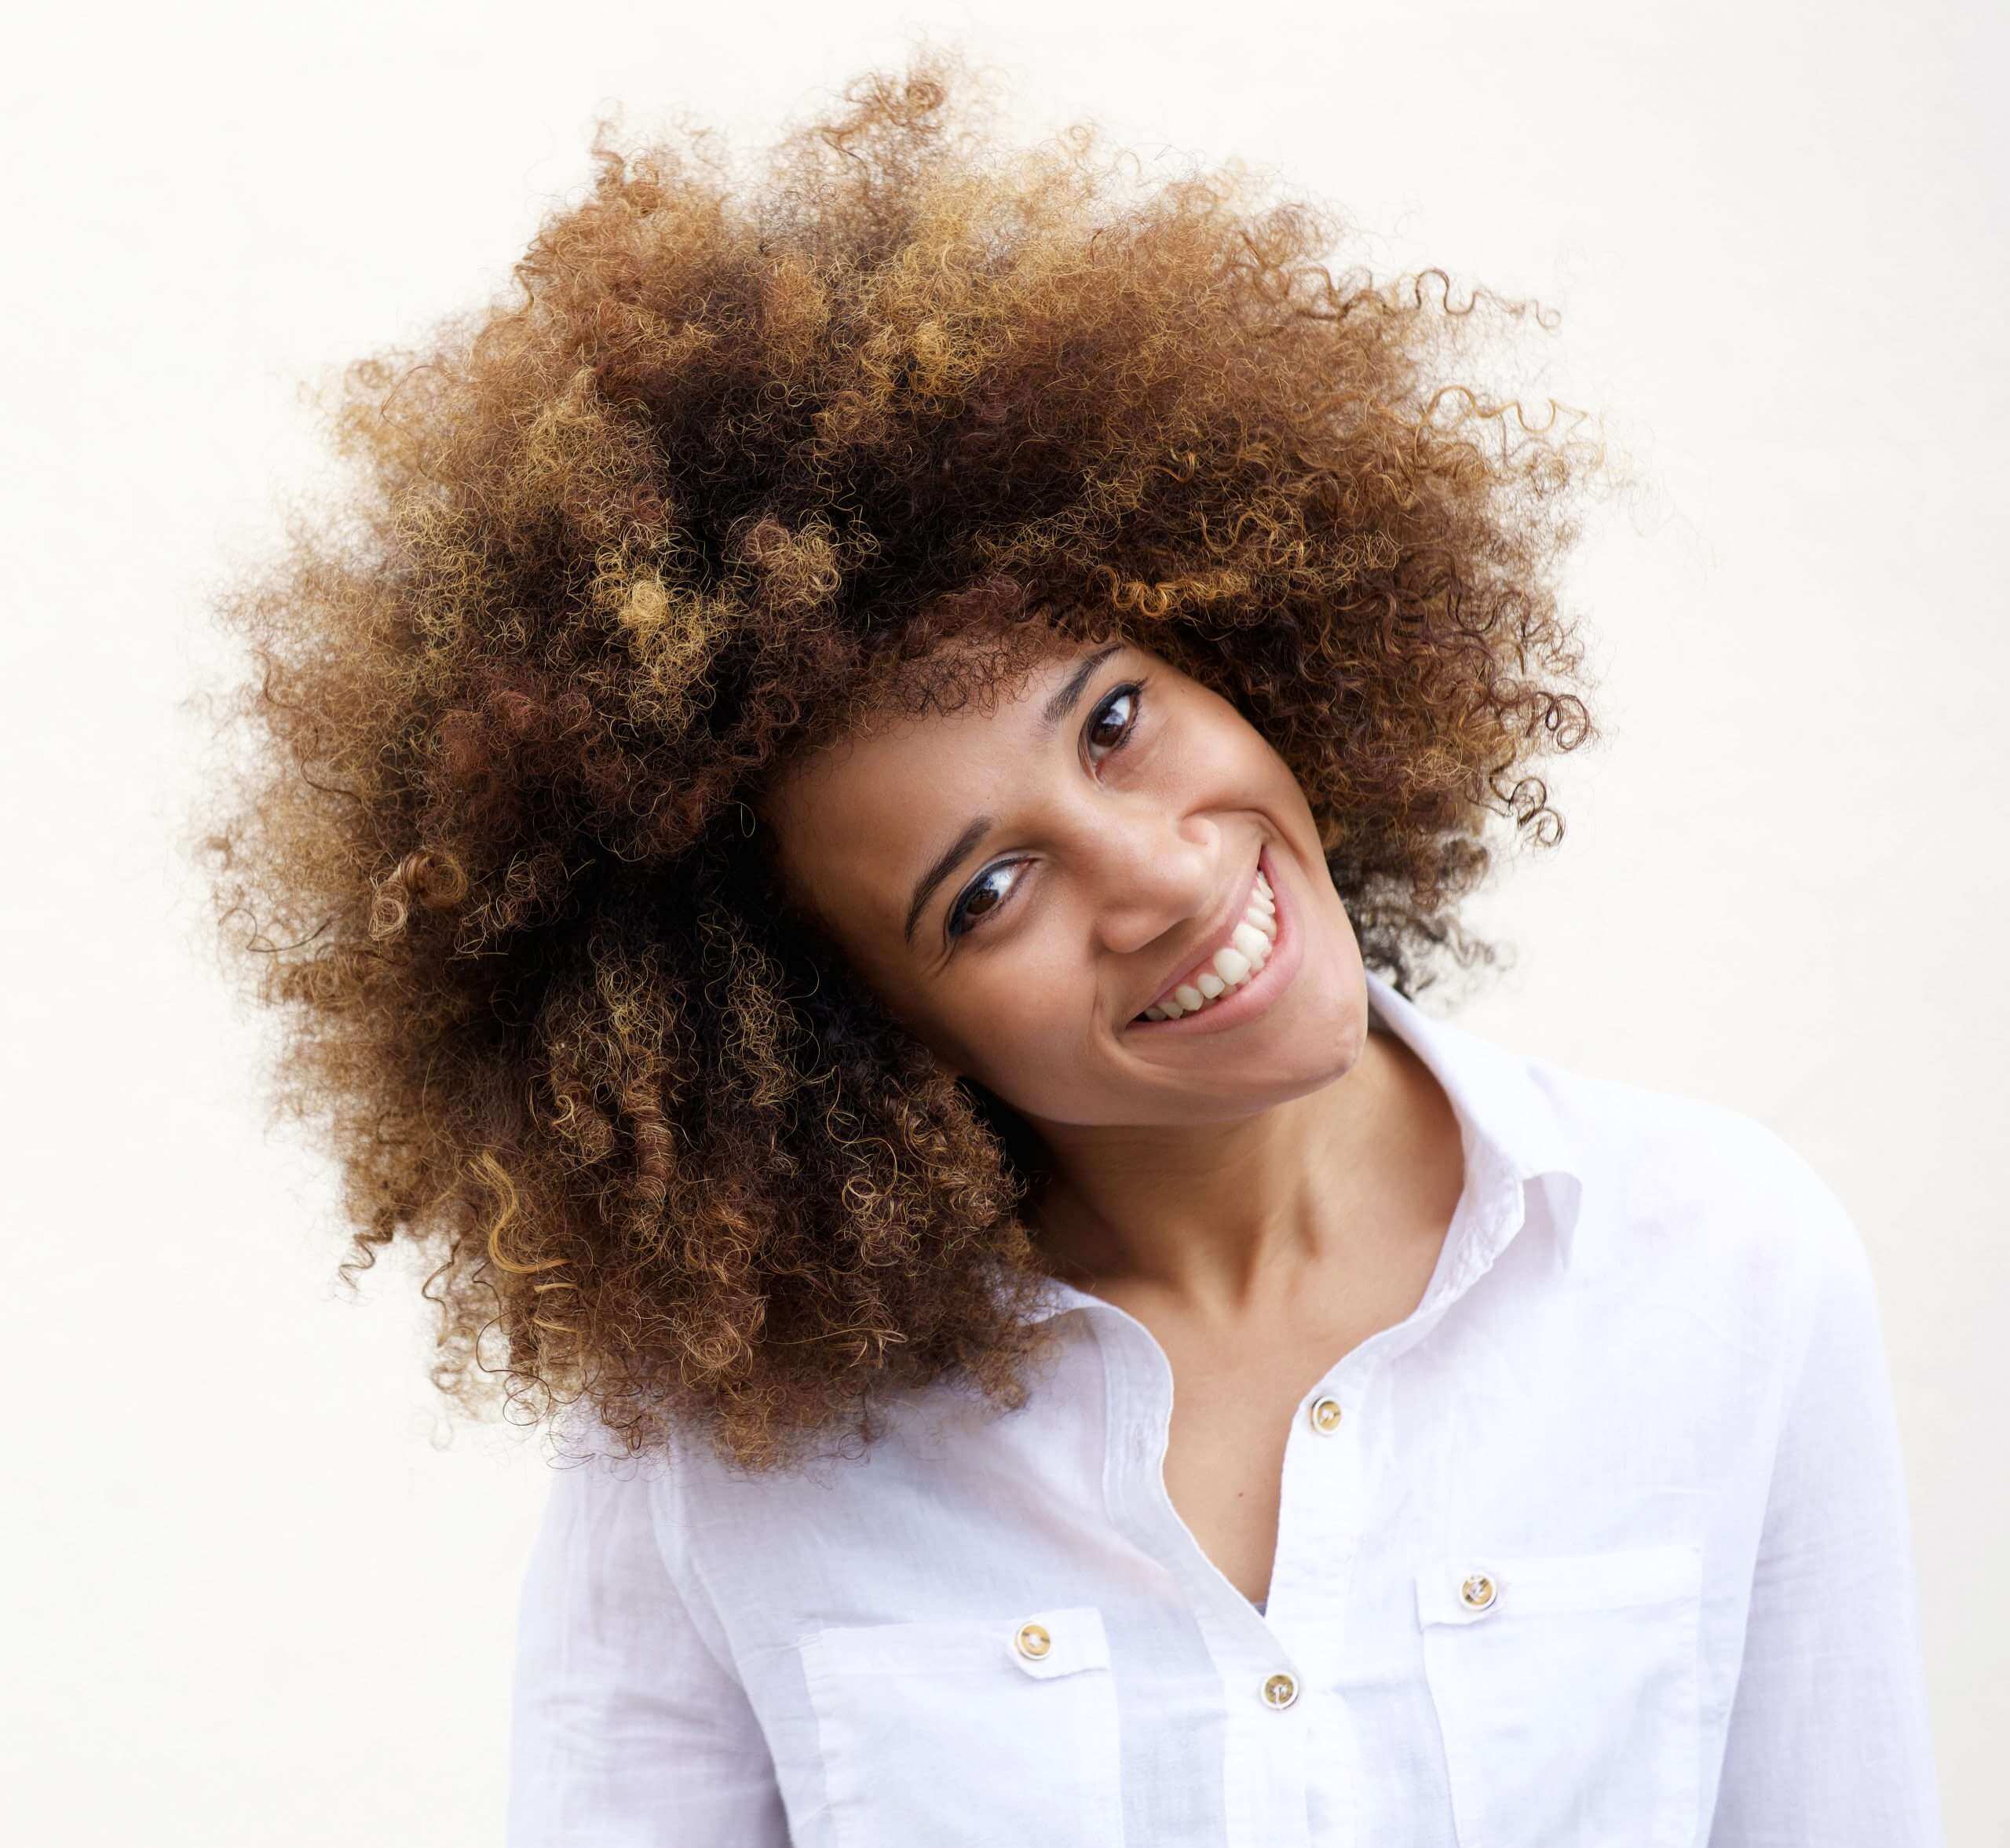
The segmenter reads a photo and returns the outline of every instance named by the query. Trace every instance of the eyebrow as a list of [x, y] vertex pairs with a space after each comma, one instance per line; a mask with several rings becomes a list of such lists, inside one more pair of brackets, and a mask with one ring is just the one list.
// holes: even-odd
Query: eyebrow
[[[977, 847], [992, 828], [996, 819], [988, 813], [974, 816], [952, 843], [933, 861], [915, 883], [904, 926], [904, 938], [911, 946], [915, 925], [934, 890]], [[1036, 743], [1043, 745], [1073, 710], [1097, 668], [1126, 645], [1120, 641], [1106, 645], [1084, 658], [1042, 707], [1035, 735]]]

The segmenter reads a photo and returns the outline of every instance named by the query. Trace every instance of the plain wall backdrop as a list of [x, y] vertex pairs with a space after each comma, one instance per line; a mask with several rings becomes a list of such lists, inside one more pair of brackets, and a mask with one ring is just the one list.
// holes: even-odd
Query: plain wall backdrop
[[21, 1844], [488, 1844], [500, 1839], [515, 1598], [546, 1486], [535, 1440], [446, 1420], [424, 1379], [429, 1328], [410, 1262], [388, 1259], [346, 1296], [329, 1173], [263, 1112], [265, 1035], [214, 973], [202, 891], [177, 849], [204, 737], [178, 703], [234, 665], [208, 626], [210, 586], [269, 546], [329, 466], [300, 387], [497, 294], [539, 217], [584, 189], [597, 113], [645, 132], [688, 112], [751, 151], [924, 33], [996, 71], [1022, 137], [1091, 116], [1164, 172], [1237, 156], [1353, 216], [1378, 272], [1430, 264], [1559, 311], [1559, 331], [1522, 341], [1543, 390], [1600, 414], [1643, 486], [1594, 513], [1565, 588], [1592, 641], [1603, 744], [1551, 762], [1564, 845], [1509, 869], [1473, 915], [1518, 956], [1450, 1013], [1489, 1036], [1595, 1073], [1719, 1100], [1767, 1121], [1810, 1159], [1854, 1211], [1874, 1263], [1910, 1476], [1929, 1675], [1951, 1843], [2006, 1844], [2009, 1503], [1998, 1393], [2005, 1342], [2005, 10], [1973, 4], [1279, 2], [1259, 10], [1028, 0], [1006, 9], [416, 2], [108, 9], [85, 2], [16, 19], [5, 62], [5, 616], [0, 640], [0, 798], [8, 871], [0, 909], [4, 1350], [16, 1384], [1, 1547], [0, 1835]]

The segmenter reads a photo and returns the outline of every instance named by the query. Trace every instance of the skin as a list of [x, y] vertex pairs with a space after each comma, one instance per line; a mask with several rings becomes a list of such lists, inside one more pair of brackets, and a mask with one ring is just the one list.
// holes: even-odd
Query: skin
[[[974, 1078], [1023, 1115], [1051, 1153], [1054, 1174], [1029, 1212], [1054, 1273], [1135, 1315], [1165, 1349], [1176, 1386], [1164, 1477], [1172, 1502], [1204, 1553], [1246, 1597], [1265, 1595], [1274, 1552], [1283, 1452], [1299, 1401], [1348, 1350], [1411, 1313], [1427, 1286], [1464, 1181], [1458, 1120], [1436, 1079], [1396, 1036], [1371, 1024], [1359, 943], [1325, 867], [1314, 816], [1287, 765], [1227, 699], [1128, 643], [1094, 667], [1071, 711], [1048, 732], [1042, 710], [1103, 645], [1058, 644], [1051, 657], [994, 708], [883, 721], [798, 761], [770, 788], [761, 813], [784, 882], [806, 899], [874, 994], [953, 1072]], [[1209, 948], [1245, 892], [1260, 847], [1287, 933], [1299, 934], [1296, 963], [1260, 1012], [1210, 1033], [1133, 1027], [1134, 1018]], [[915, 882], [980, 812], [995, 825], [929, 897], [908, 938], [905, 927]]]

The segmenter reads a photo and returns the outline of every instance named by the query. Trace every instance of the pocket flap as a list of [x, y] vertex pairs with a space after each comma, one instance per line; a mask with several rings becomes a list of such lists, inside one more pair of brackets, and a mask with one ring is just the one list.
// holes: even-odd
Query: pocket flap
[[[1081, 1605], [1030, 1612], [1017, 1623], [1003, 1625], [1004, 1646], [1014, 1665], [1029, 1675], [1043, 1678], [1109, 1665], [1107, 1640], [1098, 1607]], [[1021, 1645], [1029, 1632], [1036, 1633], [1033, 1640], [1044, 1639], [1044, 1653], [1032, 1653]]]
[[1107, 1640], [1099, 1606], [1085, 1605], [1002, 1613], [994, 1617], [961, 1617], [820, 1628], [806, 1643], [806, 1651], [817, 1661], [847, 1675], [910, 1675], [963, 1672], [994, 1674], [1003, 1660], [1032, 1677], [1045, 1678], [1109, 1664]]
[[[1701, 1545], [1692, 1542], [1662, 1543], [1573, 1554], [1503, 1555], [1479, 1552], [1438, 1558], [1416, 1572], [1417, 1612], [1421, 1623], [1463, 1624], [1486, 1621], [1504, 1612], [1551, 1613], [1621, 1608], [1693, 1598], [1701, 1592]], [[1467, 1587], [1476, 1577], [1489, 1582], [1477, 1594], [1469, 1594]]]

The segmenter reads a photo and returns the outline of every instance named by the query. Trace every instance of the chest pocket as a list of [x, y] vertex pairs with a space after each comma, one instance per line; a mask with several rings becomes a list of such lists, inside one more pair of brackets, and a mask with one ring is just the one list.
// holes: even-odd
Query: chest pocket
[[822, 1628], [800, 1645], [837, 1848], [891, 1848], [891, 1845], [953, 1842], [965, 1848], [1111, 1848], [1122, 1839], [1116, 1699], [1106, 1633], [1098, 1608], [1079, 1606], [917, 1622]]
[[1698, 1643], [1701, 1575], [1700, 1545], [1671, 1543], [1573, 1555], [1490, 1556], [1478, 1553], [1436, 1560], [1416, 1576], [1425, 1669], [1443, 1737], [1459, 1848], [1688, 1848], [1698, 1828], [1700, 1727]]

